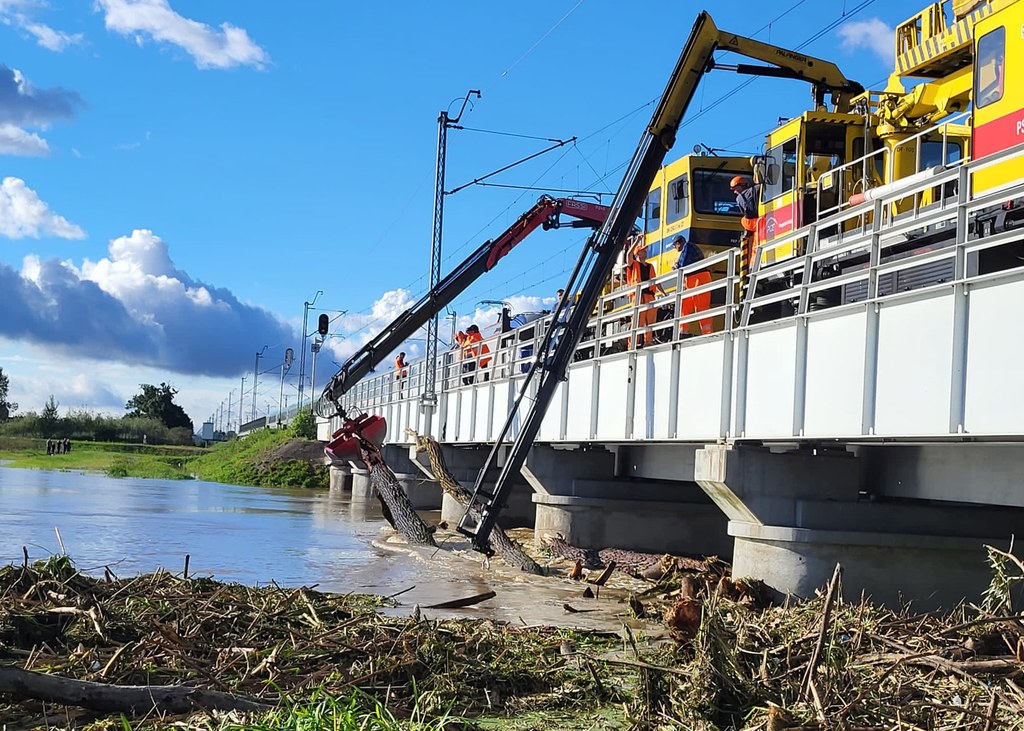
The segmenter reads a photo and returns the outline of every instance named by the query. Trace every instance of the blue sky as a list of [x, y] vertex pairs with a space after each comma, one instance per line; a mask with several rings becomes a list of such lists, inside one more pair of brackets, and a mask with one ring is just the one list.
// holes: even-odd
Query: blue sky
[[[270, 2], [263, 0], [0, 0], [0, 362], [22, 411], [39, 410], [52, 393], [62, 407], [120, 414], [140, 383], [170, 382], [197, 426], [231, 397], [236, 410], [241, 376], [249, 396], [255, 353], [268, 345], [260, 370], [278, 368], [286, 347], [300, 348], [303, 303], [322, 290], [316, 305], [339, 315], [318, 364], [318, 390], [335, 365], [425, 291], [429, 259], [438, 113], [448, 107], [454, 115], [468, 89], [482, 90], [449, 136], [446, 188], [452, 189], [574, 135], [578, 141], [494, 177], [492, 183], [531, 189], [474, 185], [445, 198], [444, 271], [510, 224], [543, 192], [613, 193], [698, 12], [699, 5], [601, 0], [421, 3]], [[906, 0], [770, 0], [751, 4], [708, 3], [718, 27], [832, 60], [851, 78], [878, 87], [891, 67], [891, 27], [920, 9]], [[754, 154], [778, 118], [795, 115], [809, 104], [809, 91], [799, 82], [760, 79], [716, 107], [715, 102], [744, 80], [721, 70], [706, 77], [670, 160], [700, 143]], [[509, 300], [520, 310], [548, 306], [578, 255], [583, 232], [538, 232], [454, 304], [461, 325], [494, 320], [486, 300]], [[278, 370], [261, 376], [258, 411], [277, 411]], [[297, 367], [293, 365], [284, 389], [294, 404]]]

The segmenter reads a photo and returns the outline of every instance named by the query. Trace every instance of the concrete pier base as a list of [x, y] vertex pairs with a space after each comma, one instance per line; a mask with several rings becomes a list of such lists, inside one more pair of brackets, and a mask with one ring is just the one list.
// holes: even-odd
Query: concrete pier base
[[352, 498], [354, 501], [359, 500], [376, 499], [376, 488], [371, 484], [369, 473], [366, 469], [354, 467], [351, 470], [351, 482]]
[[778, 599], [787, 594], [808, 598], [827, 583], [837, 563], [843, 566], [843, 595], [855, 601], [863, 593], [875, 601], [894, 607], [910, 602], [915, 608], [953, 607], [966, 596], [977, 600], [990, 581], [985, 543], [1006, 549], [1005, 541], [875, 532], [825, 531], [735, 523], [729, 524], [729, 533], [736, 539], [733, 566], [734, 577], [758, 577], [775, 590]]
[[[504, 528], [521, 527], [533, 527], [535, 523], [535, 507], [532, 499], [534, 494], [532, 489], [524, 483], [513, 485], [506, 498], [505, 506], [500, 513], [499, 522]], [[458, 524], [464, 515], [465, 509], [461, 504], [449, 495], [444, 494], [441, 509], [441, 519], [453, 526]], [[472, 490], [473, 480], [467, 480], [462, 483], [468, 490]], [[486, 486], [493, 488], [493, 484]]]
[[654, 553], [697, 554], [711, 554], [728, 558], [732, 551], [732, 543], [726, 533], [726, 520], [715, 505], [644, 500], [610, 499], [534, 494], [533, 499], [536, 505], [535, 541], [542, 546], [546, 537], [558, 535], [574, 546], [597, 549], [619, 547]]
[[396, 478], [413, 505], [418, 510], [439, 510], [442, 506], [442, 491], [437, 482], [428, 479], [419, 473], [395, 473]]
[[[735, 542], [733, 575], [761, 579], [780, 595], [810, 596], [830, 579], [837, 562], [844, 566], [843, 591], [845, 598], [855, 601], [862, 593], [893, 607], [910, 601], [918, 611], [952, 607], [964, 599], [976, 602], [991, 578], [985, 544], [1005, 549], [1011, 536], [1019, 533], [1024, 525], [1024, 510], [1015, 505], [986, 505], [951, 502], [940, 478], [931, 475], [927, 452], [913, 448], [881, 450], [810, 450], [774, 451], [766, 448], [713, 445], [696, 452], [695, 475], [698, 483], [729, 519], [728, 532]], [[956, 448], [949, 447], [940, 454], [945, 463], [956, 462]]]
[[347, 491], [352, 489], [352, 468], [347, 465], [340, 465], [332, 464], [329, 468], [329, 487], [331, 491]]

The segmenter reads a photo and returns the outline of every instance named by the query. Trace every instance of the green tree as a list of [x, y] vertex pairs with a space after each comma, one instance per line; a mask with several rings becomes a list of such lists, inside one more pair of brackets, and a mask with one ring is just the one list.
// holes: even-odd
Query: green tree
[[54, 436], [56, 427], [59, 421], [59, 404], [51, 394], [41, 413], [39, 421], [40, 428], [43, 436], [48, 437]]
[[128, 401], [125, 408], [129, 411], [128, 417], [149, 418], [156, 419], [169, 428], [176, 428], [185, 427], [193, 432], [193, 423], [181, 407], [173, 402], [174, 396], [179, 392], [166, 383], [161, 383], [159, 387], [148, 384], [140, 384], [141, 392]]
[[18, 404], [8, 401], [9, 392], [9, 377], [4, 373], [2, 368], [0, 368], [0, 422], [6, 421], [14, 411], [18, 409]]

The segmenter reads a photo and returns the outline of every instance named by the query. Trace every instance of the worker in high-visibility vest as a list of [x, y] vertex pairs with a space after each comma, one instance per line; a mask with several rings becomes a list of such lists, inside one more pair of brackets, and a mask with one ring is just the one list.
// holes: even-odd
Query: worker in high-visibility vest
[[753, 185], [745, 176], [734, 176], [730, 182], [730, 189], [736, 196], [736, 202], [741, 215], [741, 225], [744, 231], [741, 243], [738, 275], [740, 283], [738, 301], [742, 302], [745, 296], [751, 267], [755, 253], [755, 238], [754, 233], [757, 227], [758, 213], [758, 205], [761, 185]]
[[408, 371], [405, 352], [400, 352], [395, 358], [396, 380], [402, 380], [408, 375]]
[[[481, 342], [483, 338], [477, 325], [473, 324], [467, 328], [464, 342], [463, 355], [463, 373], [470, 373], [475, 370], [478, 364], [480, 368], [486, 368], [492, 358], [483, 356], [490, 353], [488, 345]], [[469, 384], [473, 382], [473, 376], [463, 377], [463, 383]]]
[[[629, 250], [629, 260], [625, 268], [626, 282], [633, 287], [653, 279], [656, 275], [654, 267], [646, 261], [646, 247], [641, 239], [640, 243]], [[659, 284], [655, 282], [651, 285], [642, 287], [640, 291], [640, 302], [641, 306], [654, 300], [656, 296], [665, 296], [665, 292]], [[636, 321], [637, 328], [646, 327], [655, 323], [657, 319], [657, 308], [646, 308], [638, 311]], [[642, 335], [642, 345], [649, 345], [653, 340], [653, 334], [650, 330]], [[631, 300], [635, 299], [635, 292], [630, 292], [629, 296]]]

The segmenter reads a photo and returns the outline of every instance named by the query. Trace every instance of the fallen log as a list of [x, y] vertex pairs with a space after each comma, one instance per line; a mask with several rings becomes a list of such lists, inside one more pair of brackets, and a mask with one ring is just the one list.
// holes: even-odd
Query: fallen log
[[367, 467], [370, 478], [381, 504], [385, 519], [410, 543], [419, 545], [436, 546], [432, 530], [420, 517], [392, 471], [385, 462], [378, 448], [367, 440], [360, 439], [360, 454]]
[[[417, 451], [426, 452], [434, 475], [444, 492], [452, 497], [464, 507], [469, 507], [472, 494], [457, 481], [448, 469], [439, 444], [432, 438], [420, 435], [410, 429], [406, 433], [415, 438]], [[501, 527], [496, 525], [492, 531], [489, 540], [491, 550], [507, 565], [525, 572], [537, 575], [545, 575], [544, 570], [525, 550], [520, 544], [509, 537]], [[471, 510], [474, 519], [479, 520], [483, 517], [475, 506]]]
[[204, 710], [235, 710], [247, 712], [266, 712], [274, 707], [254, 699], [202, 688], [176, 685], [148, 686], [120, 686], [54, 676], [10, 666], [0, 666], [0, 693], [7, 693], [20, 698], [30, 698], [47, 702], [105, 712], [119, 712], [134, 716], [146, 714], [155, 711], [160, 713], [181, 714]]
[[449, 609], [462, 608], [474, 605], [490, 599], [496, 597], [496, 593], [492, 590], [471, 596], [430, 605], [423, 607], [430, 609]]

